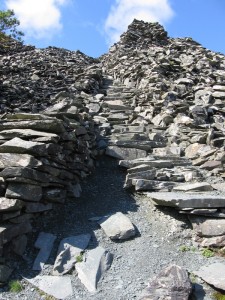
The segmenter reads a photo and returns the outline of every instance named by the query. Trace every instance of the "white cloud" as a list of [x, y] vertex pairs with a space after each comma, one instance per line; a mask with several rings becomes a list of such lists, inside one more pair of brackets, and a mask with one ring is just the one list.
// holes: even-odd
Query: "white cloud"
[[6, 5], [8, 9], [13, 9], [17, 17], [20, 21], [20, 26], [21, 30], [25, 32], [26, 36], [38, 38], [49, 38], [55, 33], [62, 29], [60, 6], [61, 6], [67, 3], [67, 0], [6, 0]]
[[145, 21], [150, 22], [159, 22], [162, 24], [169, 20], [173, 17], [174, 13], [169, 3], [169, 0], [116, 0], [116, 4], [112, 6], [109, 14], [106, 20], [105, 25], [105, 31], [108, 43], [111, 44], [118, 41], [121, 34], [126, 30], [128, 25], [132, 22], [134, 18]]

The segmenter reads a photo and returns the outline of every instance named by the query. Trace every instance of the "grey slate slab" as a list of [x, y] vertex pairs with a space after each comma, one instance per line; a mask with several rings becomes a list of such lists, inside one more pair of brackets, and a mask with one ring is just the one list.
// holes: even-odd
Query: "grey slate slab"
[[225, 197], [222, 195], [213, 195], [209, 193], [205, 192], [200, 194], [196, 193], [170, 192], [156, 192], [152, 193], [148, 193], [147, 196], [150, 198], [158, 205], [168, 206], [182, 208], [206, 208], [221, 207], [225, 207]]
[[91, 250], [87, 253], [87, 257], [85, 261], [76, 264], [76, 269], [78, 273], [78, 276], [81, 281], [90, 292], [96, 292], [97, 288], [97, 284], [101, 277], [104, 273], [106, 271], [110, 268], [113, 258], [113, 255], [101, 247], [98, 247], [92, 250]]
[[35, 243], [35, 247], [39, 249], [41, 249], [40, 250], [35, 260], [33, 265], [32, 270], [42, 270], [44, 266], [50, 255], [56, 236], [52, 234], [43, 232], [40, 232], [40, 233]]
[[57, 299], [64, 299], [70, 296], [73, 294], [71, 280], [69, 277], [53, 276], [49, 276], [46, 275], [42, 276], [37, 276], [34, 278], [25, 278], [26, 280], [39, 289], [48, 294], [56, 298]]
[[82, 235], [68, 237], [62, 240], [59, 245], [57, 257], [54, 264], [53, 271], [53, 275], [62, 275], [68, 273], [74, 266], [77, 260], [77, 255], [78, 257], [83, 250], [87, 247], [90, 240], [91, 236], [90, 234], [80, 234]]
[[214, 263], [210, 265], [201, 267], [198, 271], [196, 271], [192, 272], [196, 275], [200, 277], [206, 282], [211, 285], [212, 285], [217, 288], [223, 290], [225, 290], [225, 263], [219, 262], [218, 263]]

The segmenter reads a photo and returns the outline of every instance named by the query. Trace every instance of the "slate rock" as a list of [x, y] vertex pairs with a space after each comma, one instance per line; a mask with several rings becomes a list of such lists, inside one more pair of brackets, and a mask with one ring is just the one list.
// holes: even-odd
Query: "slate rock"
[[225, 292], [225, 266], [224, 262], [216, 262], [218, 263], [214, 263], [207, 266], [202, 266], [198, 271], [194, 271], [193, 273], [204, 280], [204, 281], [218, 289], [224, 290]]
[[7, 282], [7, 281], [12, 273], [14, 271], [7, 266], [5, 265], [0, 265], [0, 282], [3, 283]]
[[77, 261], [77, 256], [79, 256], [81, 252], [85, 250], [86, 246], [87, 247], [91, 237], [90, 234], [83, 234], [81, 235], [68, 237], [64, 239], [61, 241], [58, 249], [58, 253], [54, 264], [53, 271], [53, 275], [63, 275], [69, 272], [74, 266]]
[[27, 201], [37, 202], [41, 200], [42, 196], [42, 187], [37, 185], [26, 184], [20, 183], [9, 183], [7, 188], [5, 196], [8, 198], [16, 198], [21, 199]]
[[203, 217], [197, 216], [199, 217], [191, 216], [190, 215], [188, 216], [190, 220], [194, 230], [198, 236], [208, 237], [212, 237], [225, 235], [225, 219], [209, 218]]
[[0, 200], [0, 212], [12, 212], [20, 210], [23, 208], [24, 204], [21, 200], [15, 199], [9, 199], [1, 197]]
[[103, 248], [99, 246], [99, 247], [96, 248], [92, 250], [88, 251], [87, 256], [84, 261], [76, 264], [76, 270], [78, 274], [78, 277], [88, 290], [88, 291], [93, 293], [97, 291], [97, 284], [104, 273], [110, 268], [113, 258], [112, 254], [107, 251]]
[[42, 156], [46, 156], [47, 154], [46, 145], [43, 143], [28, 141], [23, 140], [19, 138], [14, 138], [9, 141], [5, 142], [4, 144], [0, 145], [0, 153], [9, 153], [28, 154]]
[[12, 243], [12, 248], [13, 252], [17, 254], [18, 255], [22, 256], [26, 249], [27, 244], [28, 240], [27, 236], [24, 234], [25, 235], [21, 235], [15, 238], [11, 241]]
[[50, 255], [56, 236], [52, 234], [43, 232], [40, 232], [38, 237], [36, 241], [34, 247], [40, 249], [40, 250], [35, 260], [33, 265], [32, 270], [36, 270], [41, 271], [44, 267], [44, 265], [47, 261]]
[[152, 199], [155, 204], [158, 205], [175, 207], [184, 208], [206, 208], [221, 207], [225, 207], [225, 197], [222, 195], [213, 195], [209, 193], [206, 192], [202, 194], [189, 193], [175, 192], [154, 192], [152, 193], [148, 193], [147, 196]]
[[72, 288], [71, 279], [68, 277], [54, 276], [40, 275], [33, 278], [25, 278], [27, 281], [45, 293], [57, 299], [64, 299], [70, 296], [72, 296], [73, 292]]
[[157, 299], [176, 300], [174, 299], [181, 300], [188, 300], [192, 290], [192, 285], [187, 272], [185, 269], [176, 265], [172, 265], [167, 267], [157, 274], [149, 283], [140, 300], [153, 300]]
[[42, 162], [38, 160], [32, 156], [27, 154], [6, 153], [5, 153], [0, 153], [0, 169], [3, 169], [7, 167], [28, 167], [33, 168], [38, 167], [42, 165]]
[[212, 191], [213, 189], [213, 188], [209, 183], [205, 182], [197, 182], [195, 183], [188, 183], [177, 186], [172, 189], [175, 191], [182, 191], [186, 192], [203, 191]]
[[137, 149], [133, 148], [126, 148], [114, 146], [108, 146], [105, 153], [109, 156], [120, 159], [126, 159], [130, 160], [140, 158], [146, 157], [147, 156], [147, 152], [144, 150]]
[[98, 222], [102, 229], [103, 229], [107, 236], [113, 240], [124, 240], [135, 236], [136, 234], [135, 228], [127, 216], [120, 212], [116, 212], [118, 213], [108, 216], [104, 217], [99, 221]]

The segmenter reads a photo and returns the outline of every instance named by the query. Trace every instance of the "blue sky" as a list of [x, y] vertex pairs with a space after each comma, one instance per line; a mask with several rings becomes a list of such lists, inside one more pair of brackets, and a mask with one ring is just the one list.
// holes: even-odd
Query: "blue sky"
[[225, 54], [225, 0], [0, 0], [0, 9], [4, 9], [8, 8], [13, 9], [21, 23], [21, 28], [25, 34], [25, 43], [34, 45], [39, 48], [51, 46], [55, 46], [73, 50], [79, 50], [90, 56], [97, 57], [107, 52], [110, 46], [119, 39], [120, 34], [126, 30], [128, 26], [134, 18], [141, 19], [145, 21], [157, 21], [164, 25], [170, 37], [191, 37], [200, 43], [205, 47]]

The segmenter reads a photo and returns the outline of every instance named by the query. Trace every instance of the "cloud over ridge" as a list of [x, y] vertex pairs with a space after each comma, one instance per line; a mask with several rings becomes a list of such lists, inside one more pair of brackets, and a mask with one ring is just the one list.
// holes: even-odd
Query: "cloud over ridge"
[[169, 3], [169, 0], [116, 0], [116, 4], [112, 6], [109, 14], [105, 22], [105, 32], [107, 40], [110, 45], [118, 41], [120, 36], [126, 29], [128, 25], [132, 22], [134, 18], [145, 21], [152, 22], [157, 22], [163, 23], [169, 20], [173, 17], [174, 13]]
[[38, 38], [50, 38], [51, 36], [62, 28], [60, 7], [66, 4], [68, 0], [7, 0], [5, 1], [7, 9], [13, 9], [16, 15], [20, 21], [20, 25], [21, 29], [25, 32], [27, 36]]

